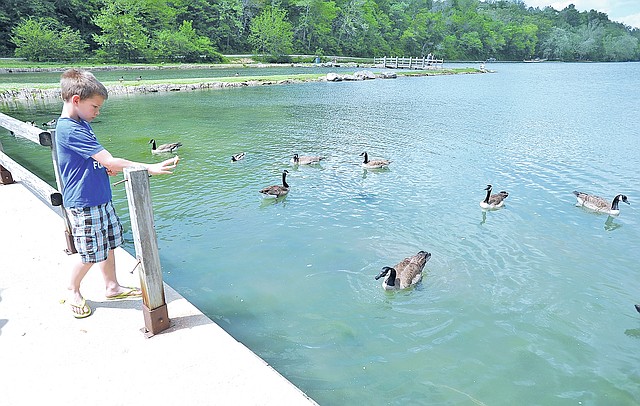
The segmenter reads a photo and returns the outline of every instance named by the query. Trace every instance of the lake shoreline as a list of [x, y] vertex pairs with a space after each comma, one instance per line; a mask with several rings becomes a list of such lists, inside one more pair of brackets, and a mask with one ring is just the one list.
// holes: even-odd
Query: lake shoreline
[[[254, 76], [250, 77], [239, 77], [188, 79], [183, 80], [175, 79], [148, 82], [140, 81], [132, 81], [114, 84], [113, 82], [103, 82], [111, 96], [123, 95], [202, 90], [254, 86], [279, 85], [314, 82], [327, 82], [327, 75], [305, 75], [288, 75], [265, 77]], [[14, 88], [0, 89], [0, 103], [17, 102], [33, 102], [60, 98], [60, 90], [57, 84], [49, 84], [42, 87]], [[398, 77], [403, 76], [434, 76], [464, 74], [487, 73], [478, 69], [471, 68], [467, 69], [444, 69], [432, 70], [394, 71]], [[375, 73], [376, 79], [383, 79], [390, 77], [384, 73]], [[24, 68], [28, 69], [47, 69], [52, 72], [65, 70], [57, 68]], [[345, 78], [344, 81], [366, 80], [361, 78], [356, 79]], [[367, 69], [382, 69], [386, 71], [391, 70], [379, 67], [370, 67]], [[359, 64], [353, 64], [354, 68], [363, 69]], [[88, 70], [96, 70], [94, 67]]]

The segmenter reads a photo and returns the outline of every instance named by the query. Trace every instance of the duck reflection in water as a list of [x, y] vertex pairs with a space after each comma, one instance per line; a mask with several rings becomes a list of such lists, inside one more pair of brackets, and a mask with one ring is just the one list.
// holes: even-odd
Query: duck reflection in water
[[608, 216], [606, 220], [604, 225], [604, 229], [607, 231], [612, 231], [622, 227], [622, 224], [617, 223], [613, 220], [616, 218], [612, 216]]

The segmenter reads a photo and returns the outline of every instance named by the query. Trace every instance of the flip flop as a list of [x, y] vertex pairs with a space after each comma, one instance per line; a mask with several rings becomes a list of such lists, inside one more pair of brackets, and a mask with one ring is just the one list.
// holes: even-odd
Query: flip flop
[[69, 303], [70, 306], [74, 317], [78, 319], [86, 318], [92, 314], [92, 310], [86, 303], [85, 299], [83, 299], [81, 303], [82, 304], [76, 305], [78, 304]]
[[116, 295], [106, 297], [107, 300], [118, 300], [122, 299], [139, 298], [143, 295], [142, 294], [139, 288], [133, 287], [125, 287], [127, 290], [123, 292]]

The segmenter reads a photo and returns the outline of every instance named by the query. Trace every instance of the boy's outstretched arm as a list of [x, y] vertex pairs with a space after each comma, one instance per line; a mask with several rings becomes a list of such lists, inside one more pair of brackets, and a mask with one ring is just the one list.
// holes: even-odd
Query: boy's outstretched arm
[[172, 173], [171, 169], [175, 168], [179, 161], [179, 157], [177, 156], [158, 163], [152, 164], [141, 163], [127, 160], [126, 159], [113, 157], [106, 149], [104, 149], [91, 157], [94, 159], [105, 167], [110, 175], [114, 175], [122, 171], [125, 167], [140, 166], [145, 167], [151, 175], [171, 174]]

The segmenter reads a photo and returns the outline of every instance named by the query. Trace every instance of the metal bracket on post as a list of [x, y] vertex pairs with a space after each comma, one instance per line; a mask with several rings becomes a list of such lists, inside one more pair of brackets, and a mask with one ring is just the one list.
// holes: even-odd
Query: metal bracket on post
[[170, 321], [167, 310], [167, 305], [165, 304], [155, 309], [151, 310], [145, 305], [143, 303], [143, 314], [145, 326], [141, 330], [147, 339], [158, 333], [170, 327]]
[[10, 184], [14, 183], [14, 181], [11, 173], [7, 169], [0, 165], [0, 183], [5, 184]]
[[124, 176], [130, 214], [131, 225], [136, 255], [140, 261], [140, 276], [143, 304], [143, 311], [145, 326], [142, 330], [146, 337], [150, 337], [169, 328], [170, 324], [165, 301], [162, 273], [157, 244], [157, 238], [154, 224], [148, 172], [145, 167], [124, 168]]

